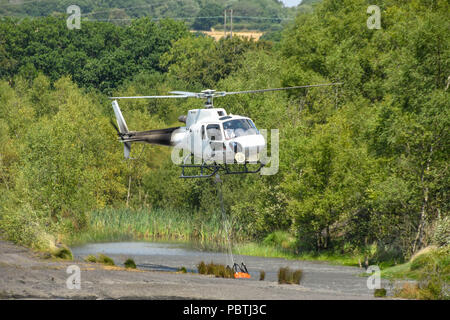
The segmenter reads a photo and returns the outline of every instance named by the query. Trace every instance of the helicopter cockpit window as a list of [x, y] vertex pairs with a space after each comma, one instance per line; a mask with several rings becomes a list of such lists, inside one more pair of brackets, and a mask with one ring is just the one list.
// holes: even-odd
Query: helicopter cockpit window
[[258, 131], [252, 121], [248, 119], [236, 119], [228, 121], [227, 121], [223, 123], [223, 126], [226, 140], [227, 139], [232, 139], [236, 137], [250, 135], [254, 135], [258, 133]]
[[222, 136], [220, 126], [219, 124], [209, 124], [206, 129], [208, 139], [213, 140], [211, 141], [218, 140], [222, 140]]

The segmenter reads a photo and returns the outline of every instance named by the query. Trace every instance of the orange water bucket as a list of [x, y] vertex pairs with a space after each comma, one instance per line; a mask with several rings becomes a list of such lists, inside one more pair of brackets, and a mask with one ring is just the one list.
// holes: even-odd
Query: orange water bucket
[[235, 271], [234, 276], [236, 279], [243, 278], [247, 278], [247, 279], [251, 278], [250, 274], [243, 272], [236, 272]]

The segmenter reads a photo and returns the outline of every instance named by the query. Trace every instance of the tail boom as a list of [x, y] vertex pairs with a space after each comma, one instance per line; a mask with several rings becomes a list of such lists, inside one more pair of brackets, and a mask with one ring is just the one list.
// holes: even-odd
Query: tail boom
[[173, 146], [172, 137], [173, 132], [180, 128], [180, 127], [142, 131], [129, 131], [126, 123], [119, 106], [115, 99], [112, 104], [118, 127], [118, 133], [120, 142], [124, 143], [124, 157], [128, 159], [130, 158], [131, 147], [131, 143], [140, 142], [158, 145], [169, 146]]

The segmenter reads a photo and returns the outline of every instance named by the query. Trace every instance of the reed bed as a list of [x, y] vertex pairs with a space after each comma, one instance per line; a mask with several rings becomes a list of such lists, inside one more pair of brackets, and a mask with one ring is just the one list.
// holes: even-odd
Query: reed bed
[[[105, 210], [90, 212], [88, 226], [85, 230], [68, 236], [67, 243], [74, 245], [89, 243], [111, 241], [128, 241], [133, 240], [156, 241], [174, 241], [198, 243], [204, 248], [219, 250], [225, 248], [227, 240], [220, 215], [214, 214], [206, 217], [197, 217], [193, 214], [189, 214], [174, 210], [164, 209], [138, 210], [124, 209], [105, 209]], [[243, 239], [243, 237], [234, 235], [233, 241]]]

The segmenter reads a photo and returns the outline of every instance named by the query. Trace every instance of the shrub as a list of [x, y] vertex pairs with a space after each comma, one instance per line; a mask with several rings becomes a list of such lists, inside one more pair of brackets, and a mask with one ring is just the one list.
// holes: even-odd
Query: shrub
[[266, 276], [265, 271], [261, 270], [260, 273], [259, 281], [260, 279], [260, 281], [264, 281], [265, 279], [265, 274]]
[[206, 274], [213, 275], [217, 274], [216, 273], [216, 266], [212, 262], [206, 265]]
[[15, 211], [8, 211], [6, 210], [2, 213], [0, 221], [0, 230], [2, 230], [7, 239], [17, 244], [45, 252], [52, 253], [56, 252], [58, 249], [55, 244], [55, 237], [49, 232], [48, 227], [51, 223], [48, 219], [44, 218], [45, 214], [41, 212], [33, 210], [30, 206], [24, 206]]
[[207, 270], [206, 265], [202, 260], [198, 265], [197, 267], [199, 275], [200, 274], [207, 274]]
[[127, 259], [124, 263], [125, 268], [136, 269], [136, 265], [133, 259], [129, 258], [130, 259]]
[[97, 262], [101, 263], [105, 265], [115, 266], [114, 260], [109, 257], [103, 254], [99, 254], [99, 256], [97, 260]]
[[208, 264], [205, 264], [202, 260], [197, 266], [197, 267], [199, 274], [214, 275], [217, 277], [226, 278], [233, 278], [234, 274], [232, 270], [229, 266], [225, 267], [224, 265], [216, 264], [212, 262]]
[[302, 278], [303, 274], [302, 270], [299, 269], [293, 272], [293, 274], [292, 279], [293, 277], [293, 282], [291, 283], [296, 284], [300, 284], [300, 282]]
[[294, 271], [289, 268], [290, 267], [286, 267], [284, 268], [280, 268], [278, 274], [278, 280], [279, 284], [300, 284], [300, 282], [302, 278], [303, 273], [301, 269], [296, 270]]
[[178, 271], [182, 273], [187, 273], [187, 269], [183, 266], [184, 267], [181, 267]]
[[70, 249], [64, 246], [62, 247], [57, 249], [53, 255], [58, 258], [68, 260], [73, 260], [73, 255]]
[[374, 293], [374, 297], [386, 297], [387, 292], [385, 288], [381, 288], [379, 289], [375, 289]]
[[88, 255], [84, 260], [87, 262], [96, 263], [97, 261], [97, 259], [95, 255]]

